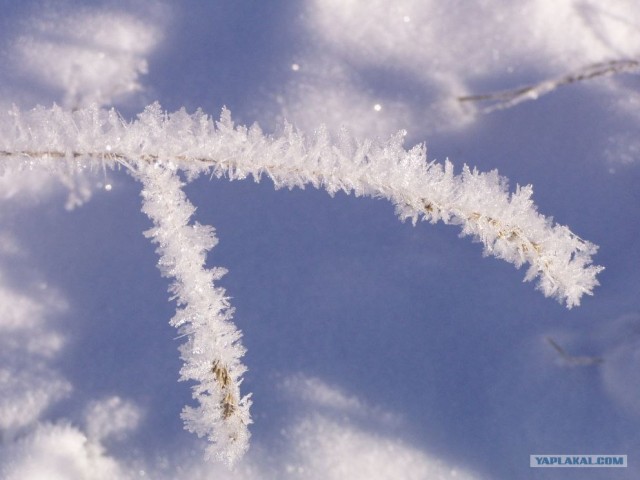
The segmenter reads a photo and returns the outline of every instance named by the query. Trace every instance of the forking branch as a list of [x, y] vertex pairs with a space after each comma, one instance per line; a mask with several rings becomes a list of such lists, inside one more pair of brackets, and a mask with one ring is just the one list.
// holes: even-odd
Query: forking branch
[[449, 161], [442, 164], [427, 161], [424, 144], [406, 150], [402, 131], [386, 142], [360, 141], [345, 133], [335, 143], [323, 128], [309, 139], [288, 124], [279, 136], [267, 136], [257, 127], [235, 126], [227, 109], [217, 122], [200, 111], [191, 115], [182, 110], [169, 115], [154, 103], [131, 122], [124, 121], [117, 112], [96, 107], [69, 111], [57, 107], [0, 113], [0, 166], [6, 169], [39, 168], [74, 171], [92, 167], [115, 168], [124, 164], [143, 185], [143, 210], [155, 226], [145, 234], [157, 245], [161, 274], [173, 279], [170, 291], [179, 306], [171, 322], [187, 340], [180, 349], [184, 365], [180, 373], [183, 380], [195, 381], [192, 394], [200, 406], [186, 407], [182, 414], [188, 429], [211, 440], [208, 455], [233, 463], [248, 449], [249, 396], [241, 397], [239, 389], [245, 368], [240, 361], [245, 349], [240, 344], [241, 335], [232, 322], [233, 311], [223, 289], [215, 285], [225, 270], [205, 268], [206, 253], [217, 243], [213, 227], [190, 223], [195, 207], [186, 199], [179, 174], [189, 180], [205, 175], [237, 179], [269, 177], [277, 188], [313, 186], [326, 189], [331, 196], [338, 192], [387, 199], [393, 204], [401, 220], [438, 222], [459, 225], [463, 236], [468, 235], [483, 244], [484, 252], [519, 266], [529, 264], [525, 280], [538, 279], [538, 289], [571, 308], [580, 304], [583, 294], [591, 295], [602, 267], [591, 265], [597, 247], [538, 213], [532, 199], [532, 186], [518, 187], [510, 193], [505, 179], [495, 171], [483, 173], [465, 166], [458, 175]]

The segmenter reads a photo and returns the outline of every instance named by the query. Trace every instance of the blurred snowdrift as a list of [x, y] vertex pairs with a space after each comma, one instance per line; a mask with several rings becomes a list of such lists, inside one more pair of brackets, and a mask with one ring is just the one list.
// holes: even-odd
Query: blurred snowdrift
[[[320, 120], [337, 129], [344, 124], [357, 134], [385, 136], [409, 125], [420, 131], [460, 130], [474, 120], [478, 110], [472, 105], [463, 105], [455, 99], [461, 96], [518, 87], [523, 84], [546, 80], [601, 61], [640, 57], [640, 11], [635, 0], [616, 0], [606, 3], [587, 0], [529, 0], [514, 2], [508, 0], [474, 3], [458, 0], [445, 3], [433, 0], [368, 1], [310, 0], [300, 28], [308, 40], [298, 56], [286, 94], [282, 99], [284, 115], [299, 127], [314, 129]], [[593, 95], [605, 94], [620, 98], [619, 109], [628, 111], [628, 87], [614, 79], [598, 81]]]
[[74, 9], [47, 10], [24, 22], [24, 31], [15, 41], [9, 56], [10, 69], [21, 79], [26, 82], [31, 94], [42, 89], [47, 92], [46, 97], [35, 100], [49, 104], [53, 98], [67, 108], [78, 108], [96, 104], [106, 107], [142, 89], [139, 76], [147, 73], [147, 57], [161, 40], [161, 29], [147, 18], [143, 19], [123, 11], [86, 7]]

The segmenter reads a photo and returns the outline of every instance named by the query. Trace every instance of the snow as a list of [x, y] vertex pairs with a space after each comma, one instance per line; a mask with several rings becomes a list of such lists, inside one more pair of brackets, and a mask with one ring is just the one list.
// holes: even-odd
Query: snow
[[[78, 136], [75, 126], [101, 121], [104, 155], [93, 162], [49, 159], [48, 173], [21, 157], [19, 168], [4, 159], [6, 174], [0, 178], [0, 344], [0, 478], [425, 478], [525, 478], [530, 475], [528, 455], [542, 451], [560, 454], [629, 454], [629, 469], [599, 470], [599, 478], [635, 478], [640, 427], [638, 363], [638, 160], [637, 73], [622, 73], [568, 84], [536, 99], [486, 114], [481, 103], [457, 101], [459, 97], [508, 90], [560, 78], [599, 62], [638, 59], [640, 14], [635, 1], [486, 1], [481, 3], [402, 0], [397, 2], [314, 0], [300, 2], [204, 3], [73, 1], [48, 10], [38, 1], [4, 3], [0, 34], [2, 133], [19, 118], [58, 145], [85, 145], [96, 136]], [[126, 146], [148, 151], [162, 139], [183, 142], [178, 156], [192, 151], [197, 107], [203, 133], [225, 104], [245, 130], [227, 129], [226, 136], [249, 147], [295, 134], [312, 153], [349, 151], [355, 139], [372, 139], [369, 147], [390, 152], [378, 157], [381, 173], [385, 162], [416, 161], [396, 182], [411, 190], [425, 157], [409, 148], [425, 141], [434, 174], [443, 175], [447, 157], [459, 175], [464, 164], [510, 178], [509, 191], [493, 173], [450, 177], [459, 185], [479, 183], [510, 203], [485, 204], [462, 188], [458, 200], [488, 212], [467, 232], [486, 241], [484, 247], [456, 237], [456, 229], [442, 225], [398, 223], [391, 203], [344, 195], [338, 180], [278, 177], [278, 172], [261, 172], [263, 182], [228, 181], [255, 172], [237, 168], [218, 177], [183, 178], [185, 195], [196, 208], [189, 223], [214, 226], [220, 243], [207, 254], [204, 269], [223, 268], [229, 272], [214, 282], [226, 291], [246, 352], [242, 392], [253, 392], [250, 449], [233, 470], [205, 460], [206, 441], [182, 430], [180, 411], [191, 402], [191, 383], [177, 383], [180, 361], [176, 347], [188, 340], [168, 325], [177, 305], [167, 301], [167, 280], [159, 276], [154, 248], [142, 234], [151, 224], [140, 212], [140, 182], [104, 161], [118, 149], [117, 137], [142, 138], [125, 126], [154, 101], [175, 114], [168, 132], [160, 124], [148, 143]], [[532, 183], [537, 210], [570, 227], [580, 240], [558, 226], [550, 251], [582, 270], [588, 257], [607, 268], [597, 276], [600, 284], [571, 311], [535, 292], [510, 265], [481, 257], [482, 251], [518, 261], [518, 252], [504, 248], [490, 227], [499, 213], [507, 225], [525, 212], [535, 222], [528, 188]], [[274, 190], [270, 177], [283, 186], [308, 182], [333, 189], [334, 198], [313, 189]], [[584, 471], [544, 469], [541, 478], [584, 477]], [[79, 109], [72, 115], [95, 115], [74, 124], [68, 111], [98, 101], [100, 108]], [[603, 358], [569, 368], [565, 358]], [[561, 296], [576, 299], [582, 290], [566, 288]], [[144, 128], [164, 113], [148, 112]], [[388, 138], [402, 129], [406, 134], [389, 145]], [[548, 341], [549, 337], [567, 354], [562, 357]], [[366, 189], [353, 181], [346, 189]], [[296, 127], [287, 133], [284, 118]]]

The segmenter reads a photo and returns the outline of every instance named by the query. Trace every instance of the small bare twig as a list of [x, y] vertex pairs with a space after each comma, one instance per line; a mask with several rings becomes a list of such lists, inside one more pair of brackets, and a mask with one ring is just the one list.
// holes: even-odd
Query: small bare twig
[[587, 356], [574, 356], [569, 354], [559, 345], [550, 337], [546, 337], [547, 342], [556, 350], [561, 357], [564, 363], [568, 366], [574, 367], [579, 366], [587, 366], [596, 365], [604, 362], [604, 359], [601, 357]]
[[544, 81], [539, 83], [508, 90], [475, 95], [458, 97], [459, 102], [492, 102], [492, 104], [482, 110], [485, 113], [510, 108], [525, 101], [534, 100], [562, 86], [602, 76], [610, 76], [616, 74], [632, 72], [640, 70], [640, 61], [634, 60], [614, 60], [598, 63], [590, 65], [574, 72], [558, 78]]

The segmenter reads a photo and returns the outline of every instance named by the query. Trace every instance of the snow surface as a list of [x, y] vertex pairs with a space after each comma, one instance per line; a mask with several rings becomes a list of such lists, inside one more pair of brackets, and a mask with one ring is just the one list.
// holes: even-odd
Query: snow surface
[[[405, 128], [407, 145], [426, 141], [429, 158], [488, 171], [496, 168], [514, 184], [532, 184], [538, 209], [601, 247], [594, 261], [605, 266], [594, 294], [571, 311], [535, 292], [510, 265], [482, 257], [482, 249], [445, 225], [398, 223], [388, 202], [308, 190], [276, 191], [270, 183], [201, 178], [185, 187], [199, 223], [214, 226], [220, 242], [209, 254], [207, 264], [230, 270], [220, 281], [230, 297], [247, 352], [244, 391], [253, 392], [251, 449], [234, 471], [204, 461], [204, 441], [183, 430], [179, 413], [190, 400], [190, 385], [177, 382], [180, 363], [175, 330], [167, 324], [176, 307], [167, 301], [167, 281], [157, 273], [155, 249], [141, 233], [152, 226], [140, 211], [140, 185], [122, 170], [96, 170], [73, 176], [26, 170], [0, 178], [0, 479], [176, 478], [420, 478], [529, 478], [529, 454], [629, 454], [627, 470], [536, 470], [540, 478], [636, 478], [640, 435], [640, 308], [638, 260], [640, 118], [637, 74], [622, 74], [569, 85], [533, 101], [488, 114], [457, 97], [508, 89], [556, 78], [597, 62], [640, 56], [640, 12], [635, 1], [546, 0], [465, 2], [407, 1], [201, 2], [67, 2], [60, 4], [2, 1], [0, 108], [61, 104], [74, 109], [94, 100], [116, 108], [128, 119], [157, 99], [166, 110], [201, 108], [215, 117], [226, 104], [240, 123], [259, 122], [264, 131], [280, 132], [284, 118], [310, 134], [323, 122], [335, 134], [344, 126], [359, 137], [384, 137]], [[601, 357], [603, 362], [574, 368], [546, 341], [549, 336], [571, 356]]]

